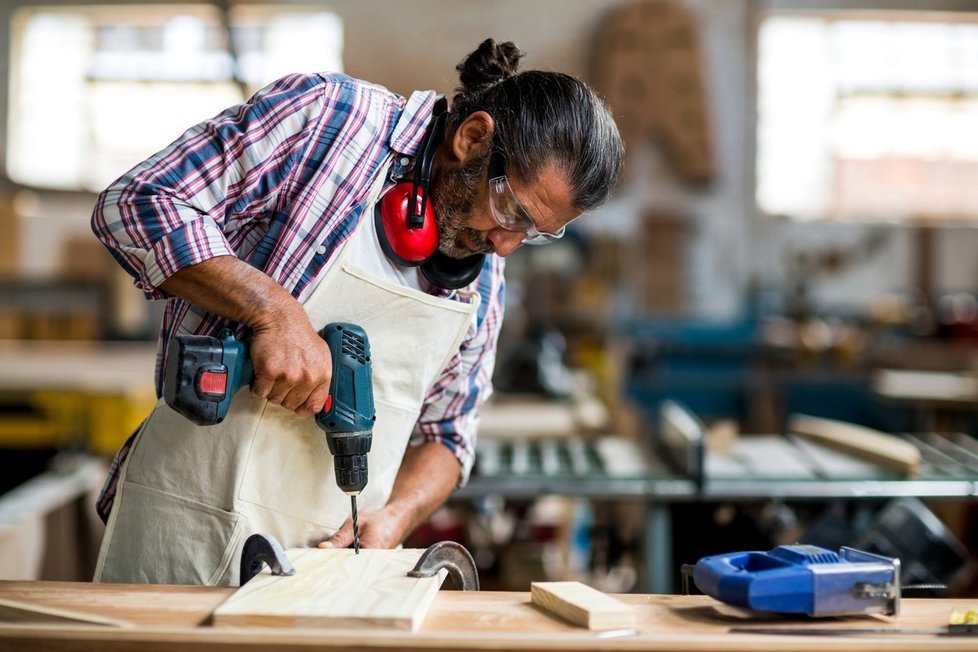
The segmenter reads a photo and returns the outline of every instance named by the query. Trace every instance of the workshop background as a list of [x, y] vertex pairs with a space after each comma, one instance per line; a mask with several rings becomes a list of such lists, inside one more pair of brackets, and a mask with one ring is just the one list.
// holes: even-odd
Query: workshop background
[[483, 417], [477, 466], [471, 481], [407, 543], [416, 548], [451, 537], [473, 551], [485, 588], [526, 591], [531, 580], [578, 579], [608, 592], [678, 592], [681, 566], [704, 555], [800, 542], [874, 550], [902, 558], [905, 583], [929, 583], [941, 594], [976, 595], [978, 454], [978, 2], [971, 0], [582, 0], [247, 2], [6, 1], [0, 10], [0, 579], [89, 580], [102, 531], [92, 506], [109, 458], [151, 408], [154, 342], [163, 305], [148, 303], [91, 235], [88, 219], [98, 190], [185, 130], [289, 71], [341, 70], [404, 94], [429, 88], [451, 95], [457, 63], [485, 37], [515, 41], [527, 52], [523, 67], [568, 71], [594, 84], [609, 101], [628, 145], [627, 178], [608, 205], [574, 223], [559, 244], [517, 251], [508, 262], [508, 310], [496, 372], [497, 393]]

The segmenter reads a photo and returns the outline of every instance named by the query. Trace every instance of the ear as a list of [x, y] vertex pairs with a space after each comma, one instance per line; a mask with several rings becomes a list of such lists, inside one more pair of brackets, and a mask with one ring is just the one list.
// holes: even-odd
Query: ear
[[474, 157], [483, 155], [488, 147], [494, 131], [494, 122], [491, 116], [485, 111], [476, 111], [466, 117], [456, 130], [452, 140], [452, 150], [455, 157], [463, 163]]

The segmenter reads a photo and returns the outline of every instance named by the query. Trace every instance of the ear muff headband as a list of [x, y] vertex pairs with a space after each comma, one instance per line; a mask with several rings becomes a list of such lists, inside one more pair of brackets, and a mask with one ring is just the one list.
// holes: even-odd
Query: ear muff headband
[[483, 265], [484, 255], [477, 254], [461, 259], [455, 259], [438, 252], [438, 233], [433, 204], [429, 199], [432, 166], [436, 152], [443, 139], [447, 114], [447, 101], [442, 98], [436, 102], [432, 121], [421, 143], [412, 181], [402, 181], [388, 191], [375, 207], [376, 228], [381, 246], [387, 257], [397, 264], [405, 267], [420, 266], [420, 271], [427, 281], [438, 287], [452, 290], [467, 286], [478, 277]]
[[[408, 228], [422, 228], [429, 209], [428, 198], [433, 160], [439, 144], [443, 139], [447, 114], [443, 103], [439, 102], [435, 107], [436, 113], [431, 126], [428, 130], [420, 147], [422, 154], [418, 163], [415, 168], [412, 190], [412, 196], [417, 198], [416, 202], [411, 203], [411, 212], [408, 219]], [[429, 211], [433, 217], [433, 208]]]
[[431, 173], [434, 156], [443, 138], [447, 115], [446, 102], [442, 99], [436, 103], [434, 116], [419, 147], [420, 154], [416, 163], [412, 180], [400, 182], [387, 192], [377, 205], [375, 215], [378, 235], [385, 254], [399, 266], [418, 266], [436, 250], [438, 243], [437, 225], [434, 213], [433, 204], [429, 199]]

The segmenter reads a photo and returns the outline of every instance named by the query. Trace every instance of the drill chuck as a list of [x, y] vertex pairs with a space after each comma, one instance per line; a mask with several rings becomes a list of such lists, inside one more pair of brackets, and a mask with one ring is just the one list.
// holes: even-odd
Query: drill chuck
[[359, 494], [367, 484], [368, 478], [368, 471], [367, 454], [370, 450], [372, 439], [371, 430], [345, 433], [331, 433], [327, 438], [327, 443], [334, 460], [334, 469], [337, 486], [343, 491], [349, 495]]

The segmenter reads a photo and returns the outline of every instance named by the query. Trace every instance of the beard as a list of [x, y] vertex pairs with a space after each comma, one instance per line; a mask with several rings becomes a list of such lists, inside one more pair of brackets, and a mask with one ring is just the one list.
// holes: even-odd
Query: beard
[[[474, 208], [474, 202], [479, 184], [483, 182], [488, 166], [490, 157], [488, 152], [484, 155], [461, 165], [454, 166], [442, 172], [432, 191], [432, 198], [434, 203], [439, 240], [438, 251], [451, 258], [460, 259], [476, 254], [486, 254], [494, 252], [493, 244], [481, 233], [466, 226]], [[475, 249], [470, 249], [462, 239], [463, 234]]]

